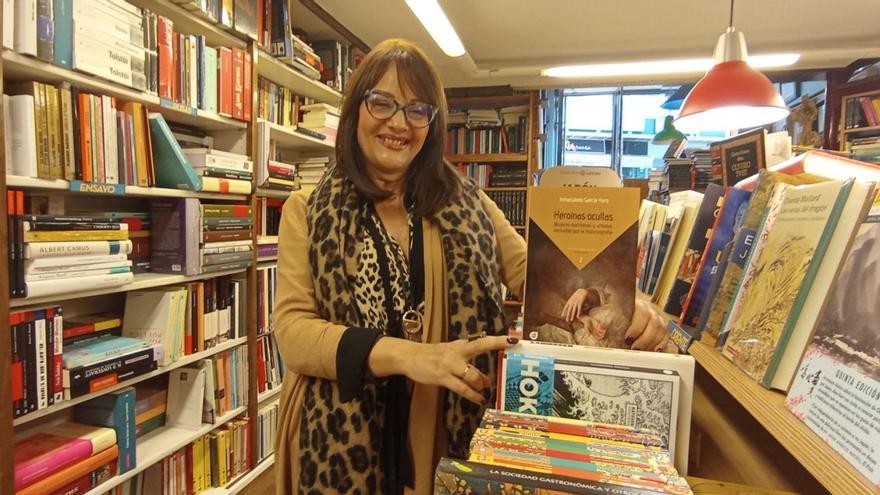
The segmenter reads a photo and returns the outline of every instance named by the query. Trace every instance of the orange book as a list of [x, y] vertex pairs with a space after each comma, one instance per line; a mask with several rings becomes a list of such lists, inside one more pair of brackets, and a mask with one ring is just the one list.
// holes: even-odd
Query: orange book
[[117, 445], [112, 445], [111, 447], [68, 467], [63, 469], [32, 484], [17, 492], [16, 495], [39, 495], [46, 494], [65, 486], [90, 473], [116, 460], [118, 456], [118, 449]]
[[135, 185], [143, 187], [148, 187], [152, 185], [153, 170], [152, 159], [152, 151], [149, 138], [149, 130], [146, 119], [146, 112], [142, 104], [134, 102], [125, 102], [122, 107], [125, 112], [132, 115], [133, 123], [133, 137], [137, 180]]
[[80, 138], [81, 158], [80, 165], [82, 173], [82, 180], [85, 182], [93, 182], [92, 166], [91, 143], [91, 111], [90, 94], [79, 93], [79, 98]]

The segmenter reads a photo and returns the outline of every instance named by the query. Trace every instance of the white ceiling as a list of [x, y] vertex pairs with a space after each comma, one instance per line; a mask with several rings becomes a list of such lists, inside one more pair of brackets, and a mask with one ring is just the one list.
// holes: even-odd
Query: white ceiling
[[[544, 78], [539, 75], [540, 68], [564, 64], [616, 62], [711, 56], [716, 40], [727, 26], [729, 10], [728, 0], [440, 0], [441, 5], [458, 33], [469, 55], [455, 60], [443, 54], [402, 0], [315, 0], [318, 4], [367, 44], [372, 46], [389, 37], [402, 37], [417, 42], [434, 62], [448, 86], [471, 86], [507, 84], [517, 87], [575, 86], [619, 84], [679, 82], [698, 78], [701, 74], [654, 77], [566, 80]], [[745, 34], [751, 54], [796, 51], [803, 55], [794, 69], [841, 67], [858, 58], [880, 56], [880, 0], [739, 0], [735, 6], [734, 25]], [[294, 23], [307, 29], [313, 38], [331, 36], [331, 31], [301, 5], [294, 3]]]

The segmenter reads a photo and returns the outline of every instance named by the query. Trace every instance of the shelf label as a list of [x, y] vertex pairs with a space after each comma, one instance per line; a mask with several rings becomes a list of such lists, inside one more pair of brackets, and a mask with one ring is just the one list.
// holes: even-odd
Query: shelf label
[[175, 102], [164, 98], [160, 98], [160, 105], [163, 107], [175, 110], [182, 112], [191, 114], [193, 116], [197, 116], [198, 108], [188, 106], [181, 103]]
[[125, 184], [120, 184], [100, 183], [84, 182], [80, 180], [74, 180], [70, 182], [70, 190], [75, 192], [96, 193], [119, 195], [123, 195], [125, 191]]

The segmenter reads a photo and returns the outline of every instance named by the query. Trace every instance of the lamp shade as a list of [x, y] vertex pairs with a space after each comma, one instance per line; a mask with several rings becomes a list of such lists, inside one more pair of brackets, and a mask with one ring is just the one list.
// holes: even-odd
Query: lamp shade
[[718, 63], [696, 84], [682, 105], [681, 111], [675, 123], [681, 127], [694, 128], [729, 129], [740, 129], [765, 125], [785, 118], [790, 111], [768, 78], [742, 60], [730, 60]]
[[666, 116], [663, 129], [655, 135], [651, 142], [654, 144], [659, 144], [670, 143], [676, 140], [683, 139], [687, 139], [685, 135], [674, 127], [673, 122], [673, 117], [670, 115]]

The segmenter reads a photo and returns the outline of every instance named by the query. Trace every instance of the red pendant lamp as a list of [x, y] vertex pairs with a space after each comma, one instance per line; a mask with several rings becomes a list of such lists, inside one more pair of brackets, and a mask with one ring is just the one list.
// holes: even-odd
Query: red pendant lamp
[[734, 1], [731, 0], [729, 28], [719, 37], [714, 54], [715, 64], [693, 88], [685, 100], [678, 117], [675, 121], [676, 125], [693, 129], [741, 129], [765, 125], [787, 117], [789, 110], [781, 96], [768, 78], [747, 63], [748, 56], [744, 35], [733, 27], [733, 15]]

